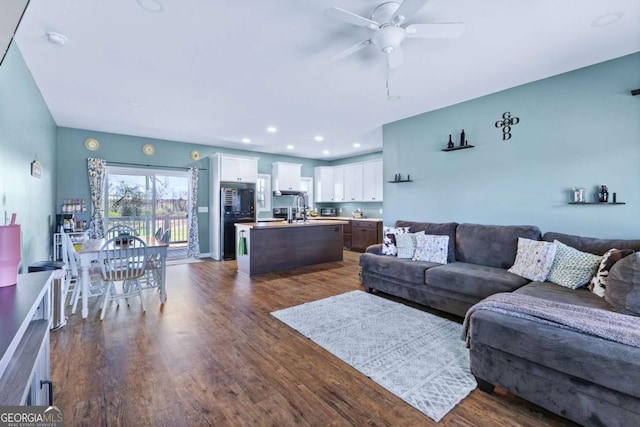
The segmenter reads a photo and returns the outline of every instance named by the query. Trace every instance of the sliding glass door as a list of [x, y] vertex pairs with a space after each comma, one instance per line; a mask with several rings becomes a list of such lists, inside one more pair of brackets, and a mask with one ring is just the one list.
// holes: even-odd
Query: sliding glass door
[[187, 171], [156, 170], [132, 168], [115, 167], [109, 166], [107, 169], [106, 202], [106, 225], [107, 229], [115, 225], [122, 224], [133, 227], [141, 235], [154, 235], [160, 227], [163, 231], [171, 230], [171, 247], [176, 248], [184, 247], [185, 255], [188, 238], [187, 214], [189, 210], [189, 194], [188, 175]]

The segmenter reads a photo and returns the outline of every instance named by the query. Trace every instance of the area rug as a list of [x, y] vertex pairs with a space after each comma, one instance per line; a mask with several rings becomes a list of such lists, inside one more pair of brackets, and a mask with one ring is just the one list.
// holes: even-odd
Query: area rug
[[317, 301], [273, 312], [272, 315], [313, 341], [437, 422], [476, 387], [476, 382], [469, 370], [469, 354], [461, 335], [463, 325], [359, 290]]

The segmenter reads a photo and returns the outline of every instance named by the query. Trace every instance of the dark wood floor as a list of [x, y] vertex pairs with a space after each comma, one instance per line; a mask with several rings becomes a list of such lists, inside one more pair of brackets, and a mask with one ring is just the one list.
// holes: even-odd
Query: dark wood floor
[[[90, 317], [84, 321], [78, 314], [69, 317], [68, 324], [51, 335], [52, 354], [51, 358], [55, 403], [64, 408], [66, 425], [191, 426], [350, 426], [430, 426], [436, 423], [270, 315], [273, 311], [361, 288], [358, 279], [357, 253], [345, 252], [345, 261], [276, 274], [265, 274], [252, 279], [237, 275], [234, 261], [193, 263], [168, 267], [168, 302], [162, 307], [154, 290], [145, 291], [146, 311], [143, 315], [138, 299], [131, 301], [131, 306], [111, 304], [104, 320], [100, 322], [97, 299], [90, 299]], [[573, 424], [498, 389], [492, 396], [475, 390], [439, 423], [448, 426], [567, 426]]]

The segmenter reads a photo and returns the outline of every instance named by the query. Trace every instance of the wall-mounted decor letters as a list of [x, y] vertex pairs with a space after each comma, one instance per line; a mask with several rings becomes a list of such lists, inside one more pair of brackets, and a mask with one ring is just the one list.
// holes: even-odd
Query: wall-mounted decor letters
[[502, 128], [503, 140], [509, 140], [511, 137], [511, 127], [519, 123], [520, 119], [517, 117], [512, 117], [510, 112], [505, 112], [502, 116], [502, 120], [495, 121], [495, 128]]

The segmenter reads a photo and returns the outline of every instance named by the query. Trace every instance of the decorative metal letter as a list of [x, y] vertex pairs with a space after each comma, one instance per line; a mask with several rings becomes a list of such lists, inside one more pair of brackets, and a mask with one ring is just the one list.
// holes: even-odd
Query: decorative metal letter
[[498, 128], [502, 127], [503, 136], [503, 140], [509, 140], [511, 137], [511, 126], [518, 124], [520, 120], [518, 117], [511, 117], [510, 112], [505, 112], [502, 116], [503, 120], [499, 120], [495, 122], [495, 127]]

